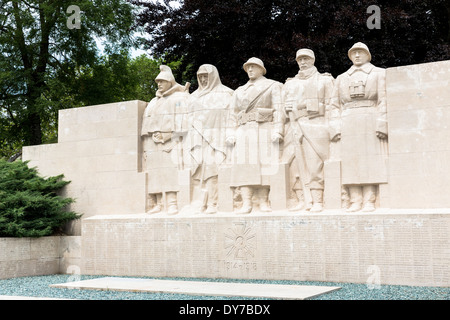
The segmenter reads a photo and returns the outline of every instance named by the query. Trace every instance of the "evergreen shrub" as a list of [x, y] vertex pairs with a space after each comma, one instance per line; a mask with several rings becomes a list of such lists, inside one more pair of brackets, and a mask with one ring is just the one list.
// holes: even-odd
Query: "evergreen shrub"
[[64, 174], [46, 178], [41, 177], [35, 168], [29, 168], [28, 161], [20, 161], [8, 162], [0, 158], [0, 237], [39, 237], [52, 235], [63, 227], [66, 222], [82, 217], [78, 213], [67, 210], [68, 205], [74, 202], [73, 198], [62, 197], [57, 193], [71, 181], [64, 181]]

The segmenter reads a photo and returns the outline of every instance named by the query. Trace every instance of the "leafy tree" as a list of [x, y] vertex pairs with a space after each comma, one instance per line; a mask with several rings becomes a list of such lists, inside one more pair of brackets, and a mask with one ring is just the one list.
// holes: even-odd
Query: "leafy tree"
[[22, 145], [33, 145], [55, 140], [54, 130], [46, 131], [55, 128], [57, 111], [62, 108], [81, 106], [74, 95], [64, 95], [71, 82], [69, 81], [81, 67], [95, 65], [97, 58], [97, 50], [96, 39], [103, 38], [115, 52], [131, 47], [133, 43], [130, 33], [134, 11], [133, 6], [124, 0], [83, 0], [75, 2], [81, 10], [80, 28], [69, 28], [73, 12], [66, 13], [67, 8], [75, 3], [68, 0], [0, 0], [0, 124], [2, 128], [0, 144], [8, 150], [13, 150]]
[[[269, 77], [284, 82], [287, 77], [292, 77], [298, 70], [295, 60], [295, 52], [300, 48], [310, 48], [316, 53], [316, 65], [320, 71], [332, 73], [335, 77], [350, 67], [350, 62], [347, 57], [347, 51], [356, 42], [361, 41], [366, 43], [372, 52], [374, 64], [383, 67], [389, 67], [450, 59], [450, 0], [405, 0], [399, 1], [375, 0], [346, 1], [302, 0], [223, 0], [219, 1], [185, 0], [174, 6], [170, 0], [152, 2], [137, 0], [128, 0], [142, 8], [137, 18], [137, 26], [144, 27], [149, 35], [147, 45], [157, 55], [163, 56], [166, 60], [177, 59], [191, 63], [190, 77], [194, 78], [195, 71], [202, 63], [211, 63], [218, 67], [223, 82], [234, 89], [248, 80], [245, 73], [241, 72], [243, 63], [252, 56], [260, 57], [266, 65]], [[369, 29], [366, 23], [371, 14], [366, 12], [369, 5], [378, 5], [381, 10], [381, 29]]]
[[69, 221], [80, 218], [79, 214], [64, 209], [75, 200], [68, 198], [64, 198], [58, 195], [58, 191], [70, 182], [63, 181], [63, 175], [46, 178], [40, 177], [35, 169], [28, 167], [27, 162], [17, 161], [11, 163], [4, 160], [0, 159], [0, 237], [38, 237], [51, 235]]
[[[71, 89], [67, 89], [68, 96], [74, 96], [76, 100], [85, 106], [122, 101], [135, 100], [149, 101], [154, 97], [157, 90], [157, 86], [155, 80], [160, 71], [159, 66], [164, 63], [161, 59], [155, 60], [146, 55], [142, 55], [131, 59], [127, 51], [123, 51], [119, 53], [112, 52], [106, 54], [99, 59], [97, 64], [90, 67], [85, 67], [77, 73], [75, 77], [69, 80], [72, 82]], [[174, 61], [167, 64], [177, 73], [181, 64], [180, 61]]]
[[[57, 143], [58, 115], [58, 110], [65, 108], [79, 107], [120, 101], [137, 100], [150, 101], [154, 96], [157, 89], [155, 79], [160, 71], [159, 66], [165, 62], [151, 58], [147, 54], [132, 58], [126, 50], [119, 52], [108, 52], [97, 58], [94, 65], [78, 66], [71, 75], [67, 72], [62, 72], [56, 77], [47, 80], [47, 93], [41, 100], [43, 113], [45, 120], [42, 125], [45, 141], [49, 143]], [[8, 158], [22, 148], [21, 141], [10, 136], [12, 131], [8, 124], [8, 117], [0, 118], [0, 122], [4, 122], [5, 126], [0, 126], [0, 157]], [[167, 63], [175, 72], [179, 71], [180, 61]]]
[[159, 67], [162, 64], [167, 64], [171, 68], [174, 73], [184, 73], [180, 69], [182, 62], [177, 60], [177, 61], [166, 62], [161, 59], [154, 59], [145, 55], [141, 55], [131, 60], [129, 66], [131, 76], [135, 83], [134, 91], [125, 100], [134, 100], [136, 99], [149, 102], [148, 101], [155, 97], [155, 94], [158, 89], [155, 80], [160, 71]]
[[130, 96], [133, 92], [136, 85], [136, 81], [129, 69], [130, 60], [127, 52], [114, 52], [99, 58], [97, 63], [90, 67], [84, 67], [80, 72], [75, 79], [72, 91], [78, 101], [85, 105], [94, 105], [98, 104], [129, 100]]

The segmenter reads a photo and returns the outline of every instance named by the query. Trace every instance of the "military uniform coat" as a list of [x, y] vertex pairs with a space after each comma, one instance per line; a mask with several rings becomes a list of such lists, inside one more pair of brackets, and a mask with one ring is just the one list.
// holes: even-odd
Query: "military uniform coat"
[[280, 110], [281, 112], [281, 91], [282, 83], [262, 77], [253, 82], [250, 81], [246, 84], [236, 89], [231, 100], [230, 113], [230, 127], [232, 134], [236, 139], [232, 162], [231, 186], [270, 185], [269, 177], [277, 172], [280, 153], [278, 144], [272, 143], [271, 137], [274, 132], [282, 132]]
[[[144, 168], [148, 173], [148, 193], [174, 192], [179, 191], [178, 170], [183, 169], [184, 163], [183, 157], [185, 153], [183, 149], [183, 145], [182, 141], [183, 133], [187, 130], [186, 119], [187, 107], [189, 95], [181, 85], [177, 84], [163, 94], [157, 94], [155, 98], [151, 100], [144, 112], [141, 135], [143, 139], [144, 164]], [[157, 139], [159, 133], [162, 138]]]
[[[301, 72], [294, 78], [288, 79], [283, 86], [282, 94], [286, 120], [284, 146], [282, 161], [290, 164], [291, 185], [293, 189], [301, 189], [298, 178], [300, 176], [298, 162], [295, 149], [300, 147], [305, 161], [306, 167], [302, 168], [302, 175], [305, 179], [304, 183], [311, 189], [323, 189], [324, 185], [323, 169], [324, 161], [328, 159], [330, 138], [328, 124], [325, 113], [330, 101], [332, 93], [334, 80], [330, 74], [320, 74], [314, 66], [305, 72]], [[293, 114], [296, 119], [294, 123], [291, 123], [287, 109], [294, 109]]]
[[332, 120], [334, 124], [335, 134], [341, 133], [341, 152], [342, 184], [347, 185], [357, 185], [387, 183], [387, 175], [386, 161], [387, 153], [387, 141], [377, 137], [377, 131], [387, 135], [386, 95], [385, 80], [385, 69], [376, 67], [369, 62], [360, 67], [353, 66], [346, 72], [337, 77], [332, 100]]

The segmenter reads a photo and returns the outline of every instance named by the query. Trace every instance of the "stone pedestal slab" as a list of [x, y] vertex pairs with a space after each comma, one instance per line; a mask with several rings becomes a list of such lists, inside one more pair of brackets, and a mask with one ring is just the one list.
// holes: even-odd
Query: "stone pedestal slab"
[[255, 212], [248, 215], [238, 215], [228, 213], [168, 216], [163, 214], [99, 215], [83, 220], [82, 233], [82, 273], [98, 275], [169, 277], [225, 278], [347, 282], [377, 284], [444, 286], [450, 285], [450, 210], [379, 210], [370, 214], [355, 213], [350, 214], [337, 210], [328, 210], [318, 214], [305, 213], [273, 212], [269, 214]]

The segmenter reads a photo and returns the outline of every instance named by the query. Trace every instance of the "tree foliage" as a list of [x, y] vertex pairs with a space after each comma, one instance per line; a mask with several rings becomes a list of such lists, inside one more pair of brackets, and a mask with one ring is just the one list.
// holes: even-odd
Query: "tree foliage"
[[[175, 1], [167, 0], [150, 1], [144, 0], [83, 0], [75, 2], [66, 0], [0, 0], [0, 157], [8, 157], [19, 151], [23, 145], [56, 142], [58, 113], [60, 109], [127, 100], [150, 100], [156, 90], [154, 81], [160, 63], [170, 64], [178, 81], [196, 83], [195, 72], [201, 64], [210, 63], [218, 66], [223, 83], [234, 89], [248, 80], [241, 65], [250, 57], [257, 56], [265, 62], [269, 77], [282, 82], [296, 73], [295, 53], [299, 48], [306, 47], [315, 50], [317, 66], [321, 72], [330, 72], [336, 77], [350, 66], [346, 51], [357, 41], [364, 41], [372, 51], [374, 65], [388, 67], [450, 59], [450, 0], [403, 0], [394, 2], [385, 0], [336, 1], [312, 0], [228, 0], [216, 1], [194, 0]], [[144, 56], [131, 59], [128, 50], [139, 43], [131, 34], [144, 28], [148, 35], [147, 47], [157, 59]], [[65, 11], [73, 3], [81, 8], [81, 29], [69, 29], [67, 23], [70, 14]], [[381, 8], [381, 29], [369, 29], [366, 24], [370, 14], [366, 10], [372, 4]], [[97, 39], [104, 39], [105, 54], [99, 54]]]
[[[362, 41], [368, 45], [372, 53], [374, 64], [381, 67], [389, 67], [450, 59], [450, 0], [405, 0], [399, 1], [375, 0], [346, 1], [302, 0], [223, 0], [219, 1], [187, 0], [180, 2], [179, 6], [173, 6], [169, 0], [152, 2], [137, 0], [129, 0], [134, 4], [139, 5], [142, 9], [137, 19], [137, 26], [144, 27], [150, 36], [147, 45], [157, 54], [165, 57], [170, 60], [183, 58], [192, 64], [191, 78], [202, 63], [210, 63], [217, 66], [224, 84], [234, 88], [244, 83], [247, 79], [241, 65], [249, 58], [255, 56], [261, 58], [266, 65], [269, 77], [283, 82], [296, 73], [295, 52], [300, 48], [309, 48], [315, 51], [317, 68], [323, 72], [330, 72], [335, 77], [349, 68], [350, 62], [347, 57], [347, 51], [355, 42]], [[369, 29], [366, 23], [371, 14], [366, 12], [369, 5], [378, 5], [381, 10], [381, 29]]]
[[[132, 59], [127, 51], [123, 51], [118, 53], [112, 52], [106, 54], [99, 58], [97, 64], [90, 67], [85, 67], [79, 70], [75, 76], [69, 80], [72, 84], [65, 91], [82, 105], [85, 106], [131, 100], [138, 100], [149, 101], [154, 97], [157, 90], [157, 86], [155, 79], [160, 71], [159, 66], [164, 63], [161, 59], [155, 60], [146, 55], [141, 55]], [[180, 61], [172, 61], [169, 65], [174, 71], [178, 71], [180, 65]]]
[[68, 198], [64, 198], [58, 195], [58, 191], [70, 182], [63, 180], [63, 175], [46, 178], [40, 177], [35, 169], [28, 167], [27, 162], [17, 161], [11, 163], [4, 160], [0, 159], [0, 237], [38, 237], [50, 235], [69, 221], [80, 218], [80, 215], [74, 212], [66, 211], [67, 206], [75, 200]]
[[[32, 145], [54, 140], [54, 130], [47, 130], [55, 127], [57, 110], [80, 105], [75, 96], [68, 95], [72, 79], [80, 68], [95, 66], [98, 56], [96, 39], [104, 39], [116, 53], [133, 45], [130, 29], [133, 22], [133, 6], [124, 0], [83, 0], [75, 2], [66, 0], [0, 0], [0, 127], [2, 128], [0, 145], [1, 149], [14, 150], [23, 145]], [[67, 23], [72, 13], [66, 13], [67, 8], [75, 3], [81, 10], [81, 19], [80, 28], [69, 28]]]

